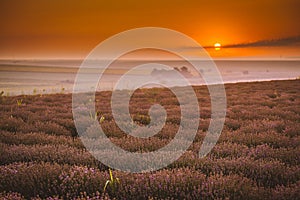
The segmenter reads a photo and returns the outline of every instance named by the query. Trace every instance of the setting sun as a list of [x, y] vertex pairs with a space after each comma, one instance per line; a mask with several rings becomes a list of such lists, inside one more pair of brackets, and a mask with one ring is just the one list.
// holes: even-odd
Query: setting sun
[[219, 43], [215, 43], [214, 46], [216, 51], [219, 51], [221, 48], [221, 44]]

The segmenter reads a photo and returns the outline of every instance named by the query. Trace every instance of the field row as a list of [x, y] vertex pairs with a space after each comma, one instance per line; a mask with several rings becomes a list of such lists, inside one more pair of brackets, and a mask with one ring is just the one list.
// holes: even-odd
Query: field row
[[[201, 197], [205, 199], [215, 199], [219, 198], [224, 199], [228, 198], [233, 199], [297, 199], [299, 192], [300, 182], [291, 182], [287, 185], [283, 186], [278, 186], [271, 188], [258, 186], [252, 179], [246, 177], [242, 174], [212, 174], [208, 176], [201, 171], [187, 168], [178, 168], [176, 169], [161, 170], [154, 173], [130, 174], [114, 171], [113, 175], [119, 178], [121, 183], [112, 189], [108, 189], [107, 193], [110, 198], [125, 199], [195, 199]], [[104, 184], [109, 178], [107, 172], [102, 172], [94, 168], [90, 168], [83, 166], [71, 165], [61, 165], [54, 163], [15, 163], [4, 166], [0, 166], [0, 191], [12, 191], [22, 194], [26, 194], [24, 198], [34, 197], [38, 195], [43, 199], [50, 196], [68, 199], [87, 195], [90, 197], [106, 198], [103, 192]], [[18, 196], [16, 194], [10, 193], [6, 195]], [[270, 177], [273, 175], [270, 170]], [[276, 177], [280, 179], [283, 177]]]

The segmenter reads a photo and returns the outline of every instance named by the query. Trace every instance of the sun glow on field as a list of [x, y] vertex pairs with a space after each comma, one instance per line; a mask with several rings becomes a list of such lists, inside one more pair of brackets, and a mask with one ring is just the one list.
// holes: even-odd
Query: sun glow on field
[[221, 44], [219, 43], [215, 43], [214, 46], [216, 51], [219, 51], [221, 48]]

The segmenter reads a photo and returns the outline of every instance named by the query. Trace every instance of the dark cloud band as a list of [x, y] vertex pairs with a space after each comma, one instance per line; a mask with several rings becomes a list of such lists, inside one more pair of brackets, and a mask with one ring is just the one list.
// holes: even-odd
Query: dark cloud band
[[[295, 46], [300, 45], [300, 35], [298, 35], [298, 36], [282, 38], [269, 40], [261, 40], [253, 42], [243, 43], [235, 44], [231, 44], [222, 46], [222, 48], [242, 48], [261, 47], [270, 47], [289, 46]], [[214, 48], [214, 46], [207, 46], [203, 48]]]

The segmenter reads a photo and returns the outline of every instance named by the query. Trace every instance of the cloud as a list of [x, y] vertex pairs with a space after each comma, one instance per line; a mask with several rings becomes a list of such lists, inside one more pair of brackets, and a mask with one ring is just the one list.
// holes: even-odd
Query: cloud
[[[300, 45], [300, 35], [296, 36], [276, 39], [266, 40], [261, 40], [253, 42], [245, 43], [233, 44], [223, 45], [222, 48], [242, 48], [261, 47], [272, 47], [289, 46], [293, 46]], [[203, 48], [214, 48], [214, 46], [206, 46]]]

